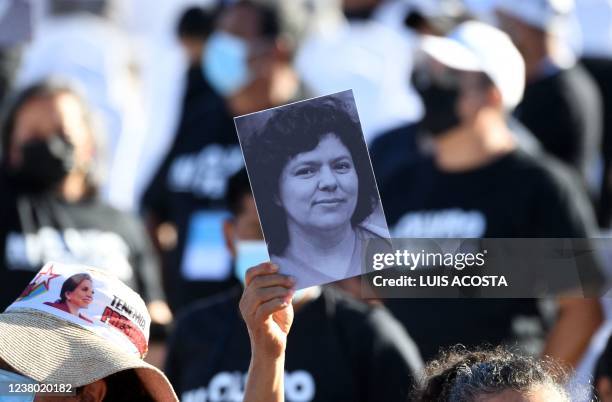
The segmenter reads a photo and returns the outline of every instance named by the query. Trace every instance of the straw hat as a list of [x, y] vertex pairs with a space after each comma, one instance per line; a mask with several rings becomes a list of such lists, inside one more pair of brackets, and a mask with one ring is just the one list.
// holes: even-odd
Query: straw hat
[[76, 265], [48, 263], [41, 270], [18, 299], [0, 315], [0, 358], [21, 374], [43, 383], [71, 384], [75, 389], [124, 370], [134, 369], [145, 388], [155, 401], [178, 401], [177, 397], [165, 375], [158, 369], [142, 360], [147, 350], [150, 319], [144, 303], [139, 296], [116, 278], [98, 269]]

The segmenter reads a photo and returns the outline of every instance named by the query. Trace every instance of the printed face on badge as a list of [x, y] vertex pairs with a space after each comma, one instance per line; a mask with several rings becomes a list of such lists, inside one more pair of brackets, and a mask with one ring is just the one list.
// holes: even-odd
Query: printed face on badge
[[358, 194], [358, 179], [351, 153], [335, 134], [330, 133], [322, 138], [316, 148], [310, 151], [297, 154], [284, 167], [280, 177], [278, 204], [285, 209], [289, 221], [306, 230], [310, 229], [327, 230], [336, 228], [349, 223], [356, 207]]
[[65, 280], [60, 291], [60, 298], [53, 302], [45, 302], [46, 305], [56, 308], [76, 316], [86, 321], [91, 322], [91, 320], [80, 312], [81, 309], [87, 309], [88, 307], [93, 301], [94, 292], [92, 279], [90, 275], [86, 273], [79, 273], [72, 276]]
[[92, 282], [86, 279], [80, 283], [74, 291], [70, 292], [66, 292], [66, 297], [68, 302], [80, 308], [87, 308], [93, 300], [93, 291]]
[[17, 311], [21, 309], [33, 309], [88, 329], [129, 353], [143, 358], [147, 352], [150, 320], [144, 301], [131, 289], [113, 275], [104, 270], [87, 266], [47, 262], [17, 299], [5, 311]]

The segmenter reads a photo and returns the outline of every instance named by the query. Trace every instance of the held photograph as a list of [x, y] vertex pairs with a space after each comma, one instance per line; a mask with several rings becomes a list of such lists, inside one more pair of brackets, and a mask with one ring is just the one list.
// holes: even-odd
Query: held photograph
[[363, 135], [352, 91], [348, 90], [234, 118], [270, 259], [280, 267], [281, 272], [296, 278], [298, 289], [331, 282], [360, 275], [364, 241], [374, 238], [390, 238], [367, 148]]

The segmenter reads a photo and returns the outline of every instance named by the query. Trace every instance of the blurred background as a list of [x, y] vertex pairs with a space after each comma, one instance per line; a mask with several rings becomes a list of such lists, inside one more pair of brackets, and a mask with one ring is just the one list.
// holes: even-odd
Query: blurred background
[[[243, 161], [232, 118], [302, 99], [352, 89], [379, 184], [428, 152], [429, 141], [419, 126], [427, 110], [415, 84], [421, 71], [431, 69], [420, 47], [425, 36], [445, 36], [463, 21], [478, 20], [497, 27], [509, 35], [525, 62], [523, 101], [507, 113], [508, 123], [524, 147], [549, 156], [574, 174], [583, 185], [570, 188], [588, 200], [597, 222], [593, 237], [608, 237], [612, 220], [612, 0], [276, 0], [233, 1], [229, 0], [0, 0], [0, 100], [3, 112], [1, 160], [3, 171], [22, 156], [11, 148], [20, 136], [62, 132], [75, 152], [73, 163], [83, 174], [63, 187], [63, 200], [76, 206], [38, 204], [38, 198], [23, 204], [19, 187], [1, 187], [0, 272], [8, 281], [0, 280], [3, 309], [47, 259], [89, 262], [114, 270], [145, 296], [157, 326], [153, 336], [159, 340], [148, 358], [163, 368], [165, 340], [178, 313], [187, 306], [235, 287], [239, 283], [233, 273], [234, 250], [228, 243], [224, 225], [233, 212], [227, 208], [227, 180], [242, 169]], [[569, 362], [579, 370], [576, 381], [585, 384], [611, 332], [610, 303], [603, 299], [604, 319], [579, 357]], [[77, 103], [40, 104], [36, 110], [35, 100], [56, 94], [73, 96]], [[96, 206], [82, 203], [95, 193]]]

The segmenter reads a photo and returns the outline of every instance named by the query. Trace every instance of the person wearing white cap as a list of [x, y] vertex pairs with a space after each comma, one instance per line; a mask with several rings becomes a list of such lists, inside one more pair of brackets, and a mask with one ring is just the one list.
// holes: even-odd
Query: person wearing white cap
[[603, 120], [601, 96], [595, 82], [581, 64], [577, 62], [566, 37], [571, 26], [572, 20], [573, 0], [499, 0], [496, 5], [496, 15], [500, 26], [511, 38], [524, 59], [526, 68], [526, 86], [523, 100], [517, 107], [515, 115], [538, 139], [546, 151], [575, 168], [590, 187], [595, 188], [599, 185], [597, 165]]
[[[427, 109], [421, 125], [431, 142], [432, 155], [423, 156], [421, 161], [397, 169], [386, 181], [379, 183], [381, 198], [392, 236], [404, 238], [538, 238], [589, 238], [596, 226], [590, 204], [576, 178], [564, 165], [542, 153], [529, 153], [519, 148], [506, 117], [521, 100], [524, 83], [524, 64], [519, 52], [505, 33], [485, 23], [471, 21], [460, 24], [448, 37], [428, 37], [423, 40], [423, 49], [428, 56], [428, 65], [415, 82]], [[388, 299], [385, 304], [404, 325], [419, 347], [425, 360], [434, 357], [440, 348], [460, 343], [469, 346], [510, 343], [531, 354], [547, 353], [572, 365], [576, 363], [601, 320], [601, 308], [596, 300], [558, 300], [559, 315], [550, 317], [540, 301], [532, 299], [501, 299], [491, 300], [443, 299], [412, 300]]]
[[[141, 297], [115, 277], [100, 269], [81, 265], [71, 265], [49, 262], [38, 273], [21, 294], [0, 316], [0, 400], [21, 401], [40, 401], [64, 396], [66, 401], [179, 401], [164, 373], [143, 360], [147, 352], [151, 319]], [[56, 301], [66, 297], [82, 297], [87, 299], [80, 308], [87, 314], [74, 314]], [[88, 288], [66, 291], [65, 283], [73, 281], [76, 276], [87, 278], [81, 281]]]

